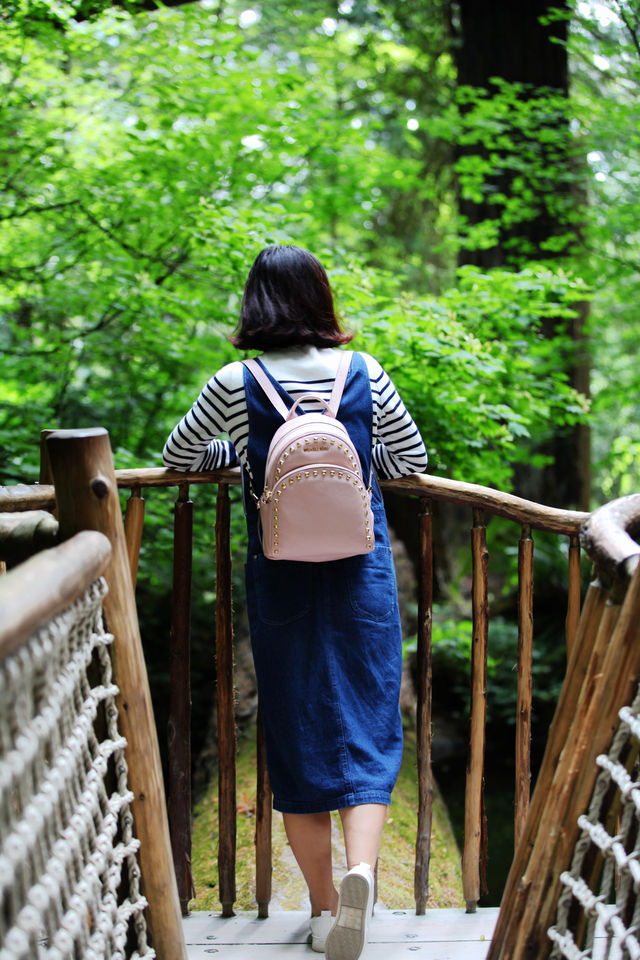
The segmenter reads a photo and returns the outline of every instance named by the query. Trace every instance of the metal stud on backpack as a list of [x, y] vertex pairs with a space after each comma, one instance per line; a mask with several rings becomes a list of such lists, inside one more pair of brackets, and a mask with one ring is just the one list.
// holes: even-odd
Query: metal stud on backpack
[[[314, 393], [304, 394], [288, 409], [261, 366], [254, 360], [243, 361], [284, 420], [271, 440], [265, 466], [265, 488], [256, 500], [259, 511], [263, 551], [267, 558], [317, 562], [335, 560], [371, 552], [375, 546], [370, 483], [365, 483], [358, 454], [346, 428], [336, 417], [352, 356], [351, 352], [342, 352], [330, 401]], [[298, 413], [299, 404], [314, 399], [326, 405], [323, 412]]]

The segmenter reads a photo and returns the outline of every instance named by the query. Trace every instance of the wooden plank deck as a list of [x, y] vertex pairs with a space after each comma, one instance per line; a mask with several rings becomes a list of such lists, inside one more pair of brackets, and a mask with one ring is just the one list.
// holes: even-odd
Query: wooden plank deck
[[[474, 914], [466, 914], [464, 909], [434, 909], [419, 917], [408, 910], [376, 910], [369, 929], [369, 942], [362, 953], [362, 960], [435, 960], [485, 960], [497, 918], [499, 908], [481, 908]], [[307, 943], [309, 916], [307, 911], [274, 911], [267, 920], [258, 920], [255, 913], [247, 912], [225, 919], [211, 912], [195, 912], [183, 920], [189, 960], [226, 960], [277, 960], [311, 960], [324, 955], [312, 952]]]

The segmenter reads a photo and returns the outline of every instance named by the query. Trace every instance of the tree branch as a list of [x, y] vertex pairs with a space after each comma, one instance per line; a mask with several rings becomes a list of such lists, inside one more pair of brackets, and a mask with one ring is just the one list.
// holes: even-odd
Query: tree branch
[[105, 309], [102, 315], [92, 326], [79, 330], [75, 330], [71, 333], [65, 336], [61, 336], [56, 345], [51, 347], [36, 350], [20, 351], [13, 351], [12, 356], [21, 359], [36, 357], [45, 357], [52, 356], [59, 352], [60, 348], [68, 346], [79, 337], [84, 338], [105, 328], [114, 320], [123, 313], [123, 308], [111, 306]]
[[67, 201], [61, 201], [58, 203], [47, 205], [31, 205], [26, 207], [21, 210], [17, 210], [7, 214], [0, 214], [0, 221], [22, 218], [28, 216], [33, 213], [42, 213], [75, 205], [79, 203], [78, 199]]
[[173, 257], [163, 256], [159, 247], [156, 251], [148, 252], [140, 249], [122, 239], [109, 227], [104, 226], [85, 206], [81, 205], [83, 211], [90, 222], [124, 250], [136, 258], [152, 263], [159, 263], [165, 268], [165, 272], [153, 280], [156, 285], [160, 285], [179, 268], [182, 264], [188, 260], [188, 250], [184, 247]]
[[620, 0], [615, 0], [615, 3], [618, 10], [618, 13], [628, 32], [637, 53], [640, 55], [640, 37], [638, 29], [638, 23], [632, 24], [628, 15], [628, 11], [623, 6]]

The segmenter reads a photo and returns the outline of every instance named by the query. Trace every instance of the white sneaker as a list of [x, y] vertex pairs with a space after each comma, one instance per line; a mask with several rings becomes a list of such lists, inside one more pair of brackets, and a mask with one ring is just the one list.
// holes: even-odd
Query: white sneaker
[[327, 960], [358, 960], [367, 941], [367, 929], [373, 906], [374, 881], [371, 867], [365, 863], [361, 863], [349, 870], [341, 883], [338, 908], [335, 923], [327, 937], [325, 949]]
[[312, 950], [323, 953], [325, 950], [325, 945], [327, 937], [335, 921], [335, 917], [332, 915], [330, 910], [322, 911], [320, 915], [311, 917], [310, 926], [310, 942]]

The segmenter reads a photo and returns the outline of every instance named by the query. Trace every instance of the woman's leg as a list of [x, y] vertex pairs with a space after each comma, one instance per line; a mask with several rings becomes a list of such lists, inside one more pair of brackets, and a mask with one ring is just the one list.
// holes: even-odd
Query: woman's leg
[[375, 868], [387, 807], [382, 804], [363, 804], [340, 809], [346, 849], [348, 872], [341, 882], [338, 911], [335, 922], [327, 937], [325, 947], [326, 960], [358, 960], [367, 941], [368, 924], [373, 910], [374, 884], [373, 872]]
[[290, 814], [284, 813], [283, 818], [286, 833], [292, 850], [309, 888], [312, 916], [319, 916], [323, 910], [329, 910], [335, 915], [338, 902], [338, 894], [333, 881], [331, 837], [331, 819], [329, 813], [313, 814]]
[[368, 863], [373, 871], [377, 860], [383, 828], [387, 813], [387, 806], [382, 804], [362, 804], [355, 806], [347, 807], [340, 810], [345, 843], [348, 870], [362, 862]]

